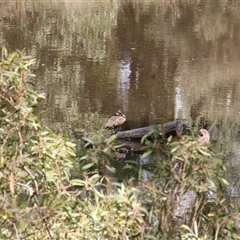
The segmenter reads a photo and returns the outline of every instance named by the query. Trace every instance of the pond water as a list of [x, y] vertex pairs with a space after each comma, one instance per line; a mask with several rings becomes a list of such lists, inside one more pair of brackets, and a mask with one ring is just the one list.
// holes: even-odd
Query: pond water
[[212, 137], [216, 151], [227, 153], [229, 172], [234, 174], [229, 175], [230, 181], [237, 181], [240, 177], [239, 123], [240, 117], [240, 30], [240, 3], [236, 1], [181, 1], [116, 1], [29, 1], [25, 0], [20, 3], [16, 1], [0, 1], [0, 44], [6, 46], [9, 51], [25, 49], [26, 53], [34, 57], [37, 61], [33, 71], [36, 75], [36, 84], [40, 92], [44, 92], [46, 97], [41, 110], [47, 111], [42, 116], [42, 121], [48, 126], [55, 129], [76, 132], [87, 124], [90, 115], [97, 112], [99, 119], [104, 119], [112, 115], [117, 109], [121, 109], [127, 117], [123, 129], [130, 129], [165, 121], [171, 121], [175, 119], [184, 119], [189, 126], [208, 128]]

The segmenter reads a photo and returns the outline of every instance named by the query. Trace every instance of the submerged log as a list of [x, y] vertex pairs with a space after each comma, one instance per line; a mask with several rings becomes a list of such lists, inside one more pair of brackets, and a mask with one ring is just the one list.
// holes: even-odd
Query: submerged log
[[[177, 120], [175, 121], [169, 122], [162, 125], [160, 124], [153, 126], [144, 127], [130, 130], [118, 132], [117, 135], [117, 139], [129, 139], [127, 140], [136, 139], [140, 139], [145, 135], [152, 131], [160, 132], [162, 134], [167, 137], [171, 135], [174, 136], [183, 134], [184, 127], [181, 121]], [[161, 137], [160, 134], [159, 137]]]

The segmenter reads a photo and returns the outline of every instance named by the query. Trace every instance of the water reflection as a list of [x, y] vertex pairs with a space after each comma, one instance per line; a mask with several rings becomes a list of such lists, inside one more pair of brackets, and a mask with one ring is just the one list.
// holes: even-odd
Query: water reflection
[[[175, 119], [184, 119], [182, 112], [181, 114], [183, 107], [183, 103], [182, 99], [183, 95], [182, 97], [183, 94], [182, 91], [180, 87], [176, 87], [175, 92], [176, 90], [175, 103], [175, 113], [174, 115]], [[188, 119], [188, 115], [187, 118], [185, 115], [185, 119]]]
[[118, 84], [117, 85], [118, 96], [117, 97], [117, 101], [120, 102], [123, 107], [124, 110], [128, 109], [128, 104], [129, 98], [128, 100], [130, 84], [131, 65], [131, 61], [130, 56], [129, 57], [127, 53], [125, 59], [121, 60], [119, 63], [119, 70], [117, 80]]
[[[68, 131], [70, 125], [72, 131], [83, 128], [87, 121], [82, 121], [81, 115], [99, 112], [99, 118], [112, 115], [118, 109], [122, 109], [127, 116], [127, 121], [123, 128], [129, 129], [159, 122], [163, 120], [170, 121], [177, 117], [186, 119], [197, 128], [204, 126], [208, 128], [215, 141], [215, 149], [220, 152], [236, 152], [239, 147], [239, 142], [237, 138], [239, 129], [240, 76], [239, 13], [240, 7], [238, 1], [200, 1], [196, 3], [169, 1], [125, 1], [121, 3], [109, 1], [102, 3], [98, 1], [71, 2], [28, 1], [20, 5], [13, 1], [0, 2], [4, 8], [0, 8], [0, 16], [3, 21], [0, 22], [0, 43], [12, 51], [25, 48], [27, 53], [37, 59], [37, 65], [33, 70], [37, 76], [36, 84], [39, 90], [46, 93], [47, 98], [42, 108], [47, 112], [42, 117], [42, 121], [52, 128], [64, 129]], [[240, 161], [238, 153], [231, 156], [237, 166]]]

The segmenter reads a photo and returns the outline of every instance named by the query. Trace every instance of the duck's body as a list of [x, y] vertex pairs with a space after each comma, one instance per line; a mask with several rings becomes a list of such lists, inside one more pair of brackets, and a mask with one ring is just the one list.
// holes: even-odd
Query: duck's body
[[112, 130], [113, 128], [116, 133], [120, 128], [122, 124], [126, 121], [126, 117], [119, 109], [107, 122], [105, 126], [105, 129], [110, 129]]
[[201, 135], [200, 139], [199, 137], [199, 141], [202, 145], [206, 145], [210, 144], [210, 137], [208, 131], [205, 129], [200, 129], [199, 131]]

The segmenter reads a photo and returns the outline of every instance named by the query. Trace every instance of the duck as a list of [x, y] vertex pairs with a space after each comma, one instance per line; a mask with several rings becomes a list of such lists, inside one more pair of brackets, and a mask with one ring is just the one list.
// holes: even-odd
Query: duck
[[206, 145], [210, 144], [210, 137], [209, 132], [205, 129], [200, 129], [199, 132], [201, 136], [200, 138], [199, 136], [199, 141], [202, 145]]
[[118, 110], [113, 116], [109, 118], [105, 126], [105, 130], [106, 129], [110, 130], [108, 129], [114, 130], [115, 134], [116, 133], [121, 129], [122, 124], [126, 121], [126, 117], [122, 112], [121, 110]]

